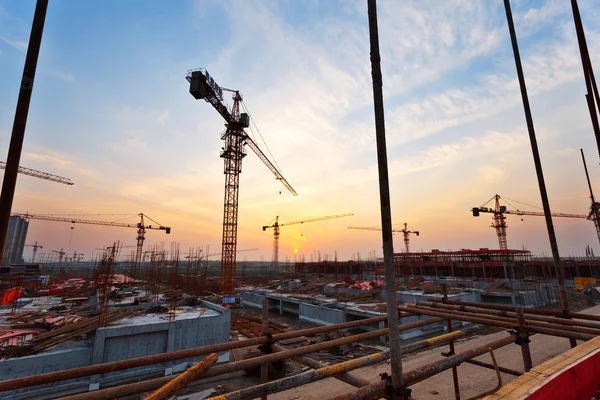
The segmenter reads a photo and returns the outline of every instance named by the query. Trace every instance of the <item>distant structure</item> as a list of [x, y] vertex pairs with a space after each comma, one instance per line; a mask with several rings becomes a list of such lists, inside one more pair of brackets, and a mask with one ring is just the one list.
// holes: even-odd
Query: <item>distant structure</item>
[[3, 260], [3, 265], [20, 264], [24, 263], [23, 254], [29, 224], [28, 220], [19, 216], [10, 216], [5, 249], [5, 256]]

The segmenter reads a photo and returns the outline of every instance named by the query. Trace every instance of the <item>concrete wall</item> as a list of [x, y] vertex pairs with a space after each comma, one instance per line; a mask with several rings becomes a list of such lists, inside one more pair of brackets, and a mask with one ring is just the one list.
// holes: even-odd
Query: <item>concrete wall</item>
[[[0, 376], [4, 379], [8, 379], [108, 362], [221, 343], [229, 341], [230, 325], [230, 311], [217, 305], [203, 301], [202, 305], [209, 310], [216, 311], [215, 315], [160, 322], [111, 326], [98, 329], [92, 347], [71, 349], [44, 353], [31, 356], [4, 360], [0, 360]], [[60, 382], [53, 384], [1, 393], [1, 398], [14, 400], [37, 399], [51, 399], [70, 394], [92, 390], [149, 376], [157, 377], [171, 374], [187, 369], [205, 356], [177, 360], [172, 362], [101, 375]], [[229, 353], [225, 352], [219, 354], [219, 362], [228, 361]]]
[[301, 303], [299, 309], [300, 312], [299, 319], [304, 320], [322, 325], [329, 325], [346, 322], [346, 313], [342, 310], [324, 306], [325, 305], [317, 305], [305, 303]]

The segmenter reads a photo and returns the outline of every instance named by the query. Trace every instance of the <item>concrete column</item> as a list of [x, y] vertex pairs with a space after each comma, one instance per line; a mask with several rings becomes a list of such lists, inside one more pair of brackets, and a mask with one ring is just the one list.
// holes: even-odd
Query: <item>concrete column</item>
[[[103, 363], [104, 352], [104, 348], [106, 336], [106, 332], [105, 328], [101, 328], [96, 330], [94, 345], [94, 349], [92, 359], [92, 365], [99, 364]], [[100, 386], [100, 375], [94, 375], [90, 377], [90, 381], [88, 391], [98, 390]]]
[[280, 315], [283, 315], [283, 295], [280, 299], [280, 305], [279, 309]]
[[483, 277], [485, 280], [486, 278], [486, 276], [485, 265], [486, 264], [482, 263]]
[[505, 278], [507, 280], [509, 280], [507, 270], [506, 262], [503, 262], [503, 266]]

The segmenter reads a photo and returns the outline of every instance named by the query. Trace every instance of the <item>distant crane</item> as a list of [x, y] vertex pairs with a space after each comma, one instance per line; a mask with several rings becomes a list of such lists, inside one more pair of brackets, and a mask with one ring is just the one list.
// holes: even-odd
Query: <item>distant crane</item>
[[[19, 166], [18, 169], [18, 173], [34, 177], [51, 181], [67, 185], [74, 185], [74, 183], [68, 178], [32, 169]], [[6, 169], [6, 163], [0, 161], [0, 169]]]
[[338, 218], [349, 216], [353, 216], [353, 213], [347, 213], [343, 214], [328, 216], [319, 217], [283, 223], [279, 224], [279, 216], [276, 216], [275, 221], [272, 225], [263, 226], [261, 230], [265, 231], [269, 228], [273, 228], [274, 237], [273, 242], [273, 271], [278, 272], [278, 263], [279, 245], [280, 227], [288, 225], [300, 224], [319, 221]]
[[[518, 209], [512, 210], [508, 210], [506, 206], [500, 204], [500, 199], [505, 200], [516, 201], [501, 197], [501, 196], [497, 194], [481, 206], [472, 208], [472, 213], [474, 217], [478, 217], [480, 213], [489, 213], [493, 214], [491, 227], [493, 227], [496, 231], [499, 243], [499, 249], [504, 250], [508, 250], [506, 232], [507, 227], [505, 214], [513, 215], [532, 216], [544, 216], [544, 212], [530, 211], [522, 211]], [[550, 213], [553, 217], [572, 218], [588, 219], [588, 214], [582, 214]], [[486, 207], [486, 205], [494, 200], [494, 207]]]
[[[408, 229], [407, 223], [404, 223], [404, 228], [400, 229], [392, 229], [392, 232], [399, 232], [403, 233], [403, 240], [405, 245], [405, 249], [406, 253], [410, 252], [409, 246], [410, 240], [410, 234], [414, 234], [419, 237], [420, 232], [413, 229], [412, 231]], [[381, 228], [375, 227], [363, 227], [349, 226], [348, 229], [366, 230], [370, 230], [381, 231]]]
[[60, 251], [55, 250], [51, 250], [51, 252], [56, 253], [59, 255], [59, 264], [63, 263], [62, 262], [63, 257], [66, 253], [63, 250], [63, 248], [61, 248]]
[[590, 210], [588, 215], [588, 219], [593, 221], [596, 231], [599, 242], [600, 242], [600, 203], [596, 202], [594, 194], [592, 188], [583, 151], [583, 149], [580, 149], [584, 168], [586, 176], [588, 186], [590, 193], [590, 197], [591, 203]]
[[[186, 78], [190, 84], [189, 92], [195, 99], [203, 99], [212, 105], [215, 109], [225, 120], [226, 131], [221, 137], [225, 143], [220, 155], [224, 160], [225, 192], [222, 243], [222, 252], [220, 286], [223, 304], [235, 301], [234, 295], [236, 258], [238, 211], [239, 177], [241, 171], [242, 161], [246, 154], [244, 146], [248, 145], [270, 170], [281, 183], [295, 196], [296, 192], [277, 169], [244, 130], [250, 126], [250, 117], [248, 113], [240, 113], [240, 105], [242, 105], [242, 96], [239, 91], [219, 87], [205, 69], [189, 70]], [[233, 93], [233, 106], [230, 110], [223, 98], [223, 90]]]
[[43, 249], [43, 246], [38, 244], [37, 240], [34, 244], [25, 244], [25, 246], [29, 247], [33, 247], [33, 253], [31, 261], [31, 263], [34, 263], [35, 261], [36, 254], [38, 249]]
[[[50, 221], [85, 224], [119, 227], [134, 228], [138, 228], [137, 239], [137, 246], [136, 257], [134, 263], [133, 274], [135, 274], [136, 270], [140, 265], [143, 251], [143, 243], [145, 239], [146, 230], [164, 230], [166, 234], [170, 234], [172, 228], [163, 226], [142, 213], [138, 214], [140, 218], [140, 222], [136, 224], [119, 222], [98, 221], [92, 220], [79, 219], [60, 217], [51, 215], [29, 214], [28, 213], [22, 214], [15, 213], [10, 215], [18, 216], [27, 220], [33, 219]], [[158, 225], [146, 225], [144, 218], [145, 218], [153, 222]]]

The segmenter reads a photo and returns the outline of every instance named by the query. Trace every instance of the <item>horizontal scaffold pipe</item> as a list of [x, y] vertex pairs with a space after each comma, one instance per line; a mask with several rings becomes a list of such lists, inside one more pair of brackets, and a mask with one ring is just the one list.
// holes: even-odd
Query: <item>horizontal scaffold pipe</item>
[[[510, 335], [510, 336], [488, 343], [484, 345], [452, 356], [445, 359], [436, 361], [432, 363], [424, 365], [404, 374], [404, 382], [409, 386], [431, 377], [449, 369], [458, 366], [466, 361], [510, 344], [516, 341], [516, 335]], [[386, 380], [381, 381], [331, 398], [328, 400], [369, 400], [379, 398], [383, 396], [386, 388]]]
[[[477, 307], [453, 305], [440, 302], [435, 302], [423, 301], [416, 304], [430, 307], [458, 311], [462, 311], [506, 317], [511, 317], [516, 318], [516, 311], [492, 310]], [[546, 316], [533, 314], [526, 314], [526, 321], [532, 320], [546, 322], [563, 325], [584, 327], [591, 328], [600, 329], [600, 322], [568, 319], [561, 317]]]
[[[367, 366], [379, 363], [388, 359], [390, 354], [389, 350], [378, 353], [311, 371], [263, 384], [222, 395], [213, 397], [207, 400], [248, 400], [275, 393], [281, 392], [287, 390], [330, 377], [335, 377], [353, 370]], [[478, 331], [479, 327], [471, 327], [461, 331], [456, 331], [432, 338], [417, 342], [401, 347], [402, 355], [447, 343], [451, 340], [456, 340], [462, 338], [466, 335]]]
[[[442, 318], [446, 319], [450, 318], [450, 319], [492, 326], [496, 326], [511, 329], [518, 329], [519, 325], [515, 322], [508, 322], [494, 319], [498, 317], [493, 317], [486, 315], [463, 313], [456, 313], [445, 310], [437, 310], [413, 307], [408, 307], [400, 306], [399, 308], [408, 310], [419, 314]], [[528, 331], [538, 333], [559, 337], [572, 338], [578, 340], [586, 341], [595, 337], [595, 335], [560, 330], [528, 325], [527, 327]]]
[[[430, 297], [428, 300], [434, 302], [443, 302], [447, 304], [458, 305], [462, 305], [475, 307], [489, 309], [510, 311], [514, 311], [517, 307], [503, 305], [482, 303], [451, 300], [444, 301], [443, 299]], [[528, 308], [522, 308], [525, 314], [533, 314], [550, 316], [561, 317], [565, 317], [562, 311]], [[596, 321], [600, 321], [600, 315], [594, 315], [582, 313], [569, 312], [568, 317], [575, 319], [591, 320]]]
[[[559, 330], [564, 330], [569, 332], [582, 333], [596, 336], [600, 336], [600, 329], [576, 326], [567, 326], [559, 324], [530, 320], [526, 320], [527, 328], [536, 327]], [[432, 310], [438, 310], [442, 312], [446, 312], [450, 315], [472, 315], [493, 320], [519, 324], [515, 318], [490, 315], [483, 313], [479, 313], [463, 311], [445, 310], [424, 305], [408, 305], [412, 309], [419, 310], [423, 309]]]
[[[388, 328], [378, 330], [345, 337], [312, 345], [301, 347], [226, 364], [212, 367], [203, 377], [207, 378], [241, 370], [255, 368], [265, 364], [276, 362], [323, 350], [327, 350], [347, 344], [371, 339], [388, 334]], [[102, 400], [111, 399], [133, 395], [156, 389], [162, 386], [179, 375], [168, 376], [96, 391], [66, 397], [61, 400]], [[442, 318], [430, 318], [427, 319], [400, 325], [400, 330], [404, 331], [436, 323], [443, 322]]]
[[[113, 372], [176, 360], [192, 357], [196, 357], [212, 353], [217, 353], [234, 349], [264, 344], [269, 342], [269, 338], [263, 336], [244, 340], [236, 341], [171, 352], [88, 366], [12, 379], [0, 382], [0, 392], [50, 383], [83, 377]], [[308, 336], [343, 329], [347, 329], [387, 321], [387, 315], [360, 320], [276, 334], [271, 337], [274, 342], [303, 336]], [[403, 312], [400, 317], [411, 315]]]

